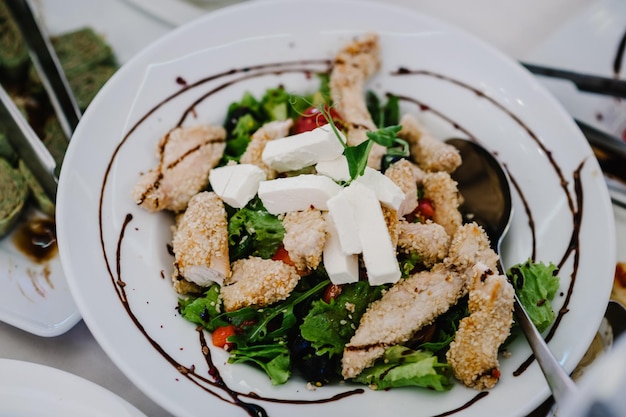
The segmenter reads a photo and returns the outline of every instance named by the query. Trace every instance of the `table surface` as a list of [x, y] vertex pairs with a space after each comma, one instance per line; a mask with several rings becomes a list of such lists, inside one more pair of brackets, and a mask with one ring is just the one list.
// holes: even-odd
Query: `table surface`
[[[511, 0], [395, 0], [386, 2], [413, 8], [447, 21], [487, 41], [513, 58], [520, 59], [530, 56], [537, 47], [557, 30], [590, 6], [589, 0], [528, 0], [523, 2]], [[84, 322], [80, 321], [77, 325], [62, 335], [49, 338], [36, 336], [0, 322], [0, 357], [23, 360], [50, 366], [70, 372], [92, 381], [125, 399], [149, 416], [166, 416], [171, 415], [145, 395], [115, 366], [95, 340]], [[147, 0], [35, 0], [35, 4], [41, 11], [50, 33], [58, 33], [87, 25], [104, 34], [122, 63], [128, 61], [136, 53], [159, 37], [174, 29], [175, 23], [167, 20], [159, 13], [146, 13], [141, 6]], [[617, 246], [618, 261], [626, 262], [626, 210], [615, 206], [615, 217], [618, 237]], [[168, 5], [174, 4], [179, 0], [167, 0]]]

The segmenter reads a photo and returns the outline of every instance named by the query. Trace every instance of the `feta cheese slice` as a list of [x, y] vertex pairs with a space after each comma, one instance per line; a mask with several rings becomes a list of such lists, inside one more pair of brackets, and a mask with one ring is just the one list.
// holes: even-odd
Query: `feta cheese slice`
[[228, 165], [212, 169], [209, 174], [209, 181], [215, 193], [228, 205], [235, 208], [242, 208], [254, 197], [258, 190], [260, 182], [266, 179], [266, 173], [260, 168], [251, 164], [238, 164], [234, 165]]
[[342, 251], [346, 255], [362, 253], [362, 247], [359, 235], [358, 226], [356, 222], [356, 208], [351, 202], [347, 195], [345, 189], [329, 199], [327, 202], [329, 216], [335, 226]]
[[359, 237], [363, 249], [362, 254], [370, 285], [378, 285], [397, 282], [400, 278], [401, 274], [396, 256], [396, 251], [392, 244], [388, 229], [381, 208], [380, 203], [374, 191], [359, 182], [354, 182], [343, 190], [355, 209], [355, 219], [357, 224]]
[[325, 269], [332, 283], [336, 285], [347, 284], [359, 281], [358, 255], [354, 254], [350, 254], [346, 255], [342, 250], [339, 238], [339, 233], [329, 212], [325, 212], [324, 217], [327, 228], [327, 235], [325, 245], [323, 251], [323, 260]]
[[332, 160], [318, 162], [315, 167], [318, 174], [324, 175], [329, 177], [336, 181], [343, 181], [348, 182], [351, 178], [348, 163], [346, 158], [343, 154]]
[[389, 208], [399, 211], [406, 198], [405, 193], [388, 177], [379, 171], [366, 166], [364, 174], [356, 178], [354, 181], [362, 184], [373, 190], [381, 204]]
[[[266, 144], [262, 154], [262, 161], [271, 168], [279, 172], [295, 171], [315, 164], [321, 161], [331, 160], [342, 154], [344, 147], [331, 126], [328, 124], [310, 131], [270, 141]], [[346, 140], [342, 133], [338, 132], [344, 144]]]
[[342, 188], [331, 179], [324, 176], [308, 174], [291, 177], [281, 178], [265, 181], [261, 181], [259, 185], [258, 194], [268, 212], [272, 214], [278, 214], [308, 209], [310, 207], [314, 207], [319, 210], [328, 210], [327, 202], [330, 198], [340, 192]]

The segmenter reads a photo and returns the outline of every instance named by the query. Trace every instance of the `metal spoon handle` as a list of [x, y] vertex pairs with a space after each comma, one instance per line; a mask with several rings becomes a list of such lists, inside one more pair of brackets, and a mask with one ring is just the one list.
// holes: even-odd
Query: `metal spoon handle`
[[554, 398], [557, 405], [564, 404], [565, 399], [575, 394], [578, 390], [575, 384], [569, 376], [563, 369], [550, 350], [523, 307], [516, 293], [514, 306], [516, 315], [519, 323], [529, 343], [552, 392]]

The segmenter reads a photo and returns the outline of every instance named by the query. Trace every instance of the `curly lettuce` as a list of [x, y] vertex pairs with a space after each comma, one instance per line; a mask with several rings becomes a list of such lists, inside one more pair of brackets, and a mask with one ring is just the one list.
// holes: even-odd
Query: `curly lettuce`
[[357, 376], [355, 381], [369, 385], [372, 389], [381, 390], [396, 387], [414, 386], [432, 389], [438, 391], [446, 391], [452, 388], [451, 373], [451, 366], [441, 361], [432, 352], [424, 350], [414, 350], [398, 345], [386, 350], [382, 358], [377, 361], [372, 367], [366, 369]]
[[511, 281], [520, 300], [539, 332], [545, 331], [552, 323], [555, 319], [555, 313], [551, 303], [560, 285], [560, 281], [557, 275], [558, 269], [552, 262], [547, 265], [542, 262], [533, 262], [529, 261], [512, 266], [507, 272], [507, 275]]

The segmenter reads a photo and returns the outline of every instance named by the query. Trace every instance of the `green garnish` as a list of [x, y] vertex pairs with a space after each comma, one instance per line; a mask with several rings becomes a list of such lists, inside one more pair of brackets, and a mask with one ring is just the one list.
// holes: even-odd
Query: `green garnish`
[[366, 369], [356, 377], [355, 381], [369, 385], [373, 389], [382, 390], [394, 387], [413, 386], [428, 388], [438, 391], [448, 391], [453, 385], [451, 378], [451, 368], [449, 364], [440, 362], [434, 354], [425, 350], [413, 350], [397, 345], [386, 350], [382, 358], [377, 361], [372, 367]]
[[551, 303], [560, 285], [560, 281], [557, 275], [558, 269], [552, 262], [546, 265], [542, 262], [534, 263], [529, 260], [523, 263], [515, 265], [507, 271], [507, 275], [511, 281], [520, 301], [526, 310], [539, 332], [543, 332], [551, 325], [555, 318], [555, 314]]

